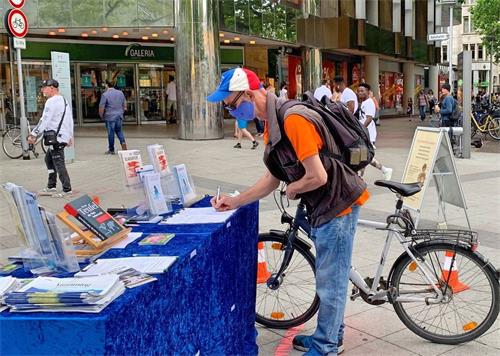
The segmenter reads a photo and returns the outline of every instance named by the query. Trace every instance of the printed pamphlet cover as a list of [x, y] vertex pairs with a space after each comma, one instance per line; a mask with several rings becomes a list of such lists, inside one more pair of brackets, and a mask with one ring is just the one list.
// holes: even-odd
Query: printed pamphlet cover
[[123, 230], [122, 226], [112, 218], [112, 216], [108, 213], [87, 195], [85, 195], [72, 201], [64, 206], [64, 208], [70, 215], [74, 217], [84, 225], [98, 237], [102, 240], [105, 240]]
[[149, 145], [147, 148], [149, 154], [150, 160], [153, 165], [156, 172], [163, 176], [169, 173], [169, 170], [167, 158], [163, 145], [156, 144], [152, 145]]
[[142, 166], [142, 160], [141, 155], [139, 150], [125, 150], [123, 151], [118, 151], [118, 154], [122, 163], [123, 172], [125, 177], [125, 181], [127, 186], [132, 186], [141, 182], [137, 174], [136, 169]]
[[179, 164], [174, 167], [174, 171], [181, 194], [183, 203], [195, 198], [196, 196], [193, 188], [190, 183], [188, 172], [185, 164]]
[[168, 243], [174, 236], [175, 238], [175, 234], [171, 233], [153, 233], [155, 234], [150, 234], [145, 237], [144, 239], [139, 242], [139, 245], [164, 245]]
[[168, 207], [165, 200], [165, 197], [162, 190], [160, 177], [160, 173], [150, 173], [143, 176], [143, 181], [145, 189], [146, 196], [150, 210], [153, 215], [158, 215], [168, 213]]

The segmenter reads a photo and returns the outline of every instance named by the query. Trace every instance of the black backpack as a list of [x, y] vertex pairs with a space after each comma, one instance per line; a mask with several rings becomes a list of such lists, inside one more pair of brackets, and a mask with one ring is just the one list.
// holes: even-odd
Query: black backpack
[[283, 122], [285, 112], [290, 108], [296, 105], [303, 105], [316, 112], [320, 115], [332, 136], [340, 151], [340, 155], [335, 154], [328, 152], [329, 155], [342, 162], [355, 171], [359, 171], [368, 165], [374, 157], [375, 151], [371, 142], [368, 131], [354, 115], [341, 103], [330, 101], [325, 95], [320, 103], [310, 91], [303, 94], [302, 101], [294, 100], [289, 100], [282, 105], [278, 112], [278, 116], [281, 122]]
[[453, 110], [451, 114], [450, 119], [453, 123], [457, 123], [461, 121], [462, 117], [462, 112], [459, 104], [457, 100], [455, 98], [454, 101], [453, 106], [454, 104]]

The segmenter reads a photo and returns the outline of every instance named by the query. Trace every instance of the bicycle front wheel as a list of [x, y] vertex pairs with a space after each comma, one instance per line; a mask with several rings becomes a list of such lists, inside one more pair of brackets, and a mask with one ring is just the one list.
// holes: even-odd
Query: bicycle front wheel
[[259, 235], [259, 264], [257, 280], [256, 313], [256, 321], [264, 326], [272, 328], [285, 329], [300, 325], [312, 318], [319, 308], [319, 299], [316, 294], [315, 281], [315, 258], [310, 250], [295, 242], [294, 247], [294, 252], [288, 267], [284, 272], [277, 287], [272, 287], [267, 284], [268, 280], [277, 273], [281, 266], [285, 252], [286, 240], [281, 236], [265, 233]]
[[492, 138], [496, 140], [500, 140], [500, 118], [493, 118], [488, 124], [488, 133]]
[[2, 147], [4, 152], [9, 158], [13, 159], [17, 159], [22, 157], [23, 152], [21, 144], [21, 129], [18, 127], [12, 127], [5, 132], [2, 137]]
[[481, 258], [473, 252], [464, 248], [441, 243], [434, 243], [417, 248], [415, 255], [418, 261], [424, 263], [428, 266], [427, 271], [434, 284], [442, 291], [444, 298], [439, 304], [426, 303], [426, 298], [430, 301], [436, 297], [436, 293], [423, 273], [414, 261], [407, 255], [400, 259], [398, 264], [395, 268], [391, 280], [392, 286], [396, 288], [398, 298], [403, 296], [422, 298], [422, 302], [395, 302], [393, 306], [400, 320], [412, 331], [423, 338], [435, 343], [448, 344], [457, 344], [474, 340], [488, 330], [495, 321], [499, 312], [499, 282], [495, 275]]

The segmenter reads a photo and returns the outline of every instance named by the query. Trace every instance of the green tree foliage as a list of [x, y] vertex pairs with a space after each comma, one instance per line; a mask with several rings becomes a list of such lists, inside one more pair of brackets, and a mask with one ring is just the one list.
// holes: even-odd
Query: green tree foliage
[[496, 61], [500, 60], [500, 0], [477, 0], [475, 4], [471, 9], [473, 26], [479, 33], [482, 37], [484, 47], [487, 48], [488, 52], [494, 54]]

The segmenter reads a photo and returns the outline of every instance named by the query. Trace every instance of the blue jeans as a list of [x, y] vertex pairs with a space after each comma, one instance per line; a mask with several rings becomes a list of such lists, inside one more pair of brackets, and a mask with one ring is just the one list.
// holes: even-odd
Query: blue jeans
[[108, 136], [108, 149], [111, 153], [115, 151], [114, 149], [115, 135], [116, 134], [121, 144], [125, 144], [125, 139], [123, 133], [122, 127], [123, 125], [123, 120], [120, 118], [116, 120], [106, 120], [105, 122], [107, 130]]
[[312, 238], [315, 243], [316, 253], [316, 290], [320, 300], [320, 305], [318, 314], [317, 327], [312, 337], [312, 347], [306, 355], [318, 355], [337, 354], [337, 343], [339, 339], [343, 339], [343, 321], [350, 270], [354, 236], [359, 215], [360, 207], [354, 205], [350, 214], [335, 218], [323, 225], [312, 229]]
[[426, 116], [426, 106], [419, 106], [419, 112], [421, 121], [422, 120], [424, 120]]

